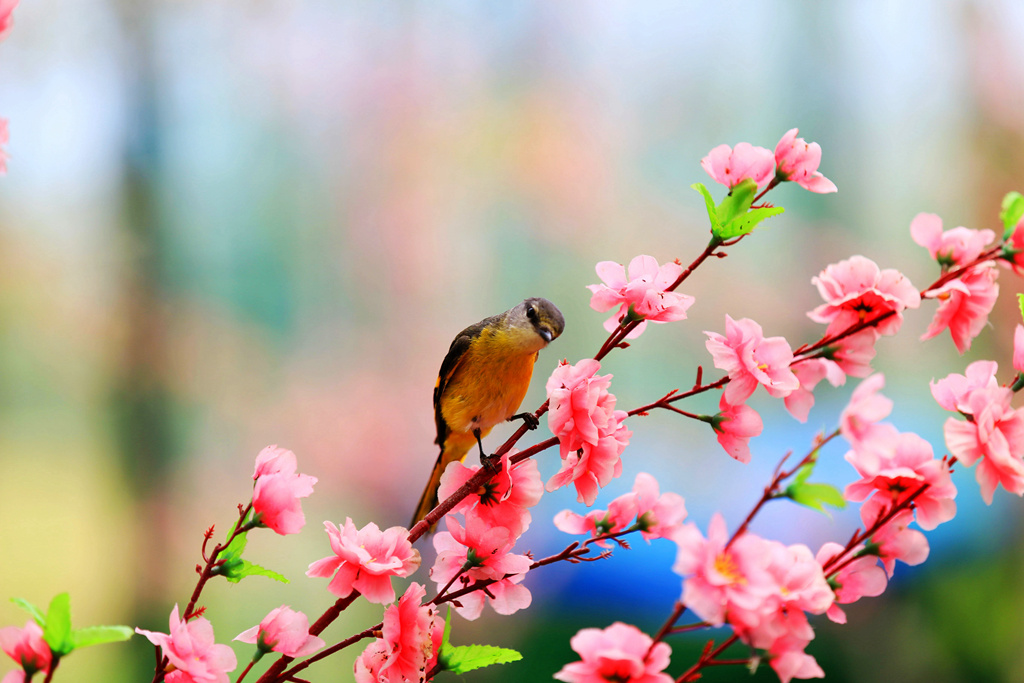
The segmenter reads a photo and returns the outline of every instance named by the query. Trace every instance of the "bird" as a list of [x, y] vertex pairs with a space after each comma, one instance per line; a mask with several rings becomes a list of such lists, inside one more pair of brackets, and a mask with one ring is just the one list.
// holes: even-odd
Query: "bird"
[[522, 419], [533, 429], [538, 422], [532, 413], [515, 414], [529, 389], [534, 365], [540, 351], [564, 331], [564, 318], [559, 309], [547, 299], [535, 297], [526, 299], [507, 311], [484, 319], [466, 328], [455, 337], [441, 365], [433, 393], [433, 401], [437, 434], [435, 441], [440, 451], [425, 490], [417, 506], [410, 528], [425, 517], [438, 503], [438, 490], [442, 473], [451, 462], [463, 460], [474, 445], [478, 445], [482, 464], [489, 464], [481, 442], [494, 426], [507, 420]]

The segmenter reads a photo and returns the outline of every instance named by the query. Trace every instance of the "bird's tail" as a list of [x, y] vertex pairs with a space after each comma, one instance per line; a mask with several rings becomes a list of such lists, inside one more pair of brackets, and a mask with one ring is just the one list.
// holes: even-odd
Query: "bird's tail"
[[[461, 439], [455, 434], [450, 434], [434, 465], [427, 485], [421, 497], [409, 528], [427, 516], [439, 503], [438, 493], [441, 477], [445, 469], [451, 462], [463, 460], [472, 445], [476, 444], [475, 437], [470, 435], [468, 439]], [[430, 530], [433, 531], [433, 525]]]

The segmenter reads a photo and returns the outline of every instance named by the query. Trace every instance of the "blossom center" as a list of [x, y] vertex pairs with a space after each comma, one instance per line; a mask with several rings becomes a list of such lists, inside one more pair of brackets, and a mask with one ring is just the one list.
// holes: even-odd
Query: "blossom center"
[[714, 567], [717, 572], [732, 583], [745, 583], [745, 578], [739, 569], [734, 558], [729, 554], [723, 552], [718, 554], [715, 559]]

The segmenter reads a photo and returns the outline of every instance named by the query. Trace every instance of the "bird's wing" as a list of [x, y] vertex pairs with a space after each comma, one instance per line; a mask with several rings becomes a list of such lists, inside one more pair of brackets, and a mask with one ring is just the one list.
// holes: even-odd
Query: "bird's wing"
[[433, 397], [437, 435], [435, 442], [443, 450], [445, 441], [450, 429], [443, 417], [441, 409], [441, 399], [449, 382], [461, 365], [473, 340], [480, 336], [483, 330], [498, 323], [503, 314], [499, 314], [485, 319], [464, 329], [453, 341], [447, 354], [443, 360], [435, 386]]
[[447, 354], [443, 360], [435, 386], [433, 397], [437, 435], [435, 442], [443, 449], [445, 440], [450, 430], [442, 415], [441, 404], [441, 398], [448, 383], [464, 359], [473, 339], [479, 336], [483, 328], [483, 324], [477, 324], [462, 331], [453, 341]]

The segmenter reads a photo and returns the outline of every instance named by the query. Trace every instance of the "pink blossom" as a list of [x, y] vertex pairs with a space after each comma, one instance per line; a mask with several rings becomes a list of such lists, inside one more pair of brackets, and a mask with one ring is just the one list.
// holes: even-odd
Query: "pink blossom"
[[942, 220], [939, 216], [929, 213], [919, 213], [913, 219], [910, 226], [911, 235], [914, 241], [921, 246], [927, 248], [932, 258], [945, 266], [963, 266], [975, 260], [995, 238], [995, 233], [990, 230], [972, 230], [961, 226], [942, 232]]
[[596, 444], [601, 435], [615, 429], [614, 411], [615, 397], [607, 391], [613, 375], [597, 376], [596, 372], [600, 369], [600, 363], [592, 359], [583, 359], [573, 366], [562, 360], [547, 381], [546, 387], [549, 403], [548, 420], [549, 428], [559, 440], [563, 459], [569, 451], [577, 450], [583, 443]]
[[[887, 576], [885, 570], [878, 565], [878, 558], [874, 556], [863, 556], [843, 565], [841, 569], [832, 577], [831, 581], [835, 595], [835, 601], [827, 612], [828, 618], [837, 623], [846, 623], [846, 615], [837, 604], [849, 604], [857, 601], [862, 597], [874, 597], [883, 593], [887, 585]], [[816, 559], [823, 567], [844, 552], [844, 547], [836, 543], [827, 542], [818, 551]], [[857, 545], [850, 552], [856, 554], [864, 550], [864, 545]]]
[[24, 628], [10, 627], [0, 628], [0, 648], [21, 667], [21, 673], [33, 674], [40, 671], [45, 672], [49, 669], [52, 659], [52, 654], [50, 648], [44, 640], [42, 628], [33, 620], [28, 620]]
[[734, 149], [724, 144], [715, 147], [701, 161], [701, 165], [714, 181], [727, 186], [730, 190], [748, 178], [754, 181], [760, 189], [768, 183], [775, 168], [775, 157], [771, 151], [762, 147], [753, 146], [745, 142], [739, 142]]
[[951, 453], [968, 468], [978, 462], [976, 473], [982, 496], [987, 504], [991, 504], [995, 488], [1001, 484], [1006, 490], [1019, 496], [1024, 494], [1024, 408], [1014, 410], [1010, 404], [1014, 393], [1007, 387], [987, 386], [972, 390], [957, 402], [958, 410], [969, 416], [969, 420], [948, 419], [944, 426], [945, 441]]
[[721, 626], [729, 613], [738, 609], [750, 612], [760, 609], [766, 598], [775, 592], [775, 586], [767, 567], [770, 557], [765, 541], [750, 533], [744, 533], [726, 548], [729, 539], [724, 519], [716, 512], [710, 523], [706, 540], [694, 523], [684, 524], [675, 535], [678, 551], [673, 571], [685, 577], [682, 600], [698, 617], [716, 626]]
[[726, 314], [726, 336], [705, 331], [707, 336], [706, 347], [713, 357], [715, 366], [728, 372], [730, 380], [724, 391], [724, 398], [731, 405], [743, 404], [759, 384], [763, 385], [770, 395], [777, 398], [786, 396], [800, 387], [800, 382], [790, 368], [794, 356], [787, 341], [782, 337], [764, 338], [761, 326], [749, 319], [734, 320]]
[[592, 506], [599, 489], [621, 474], [621, 455], [632, 433], [623, 423], [626, 416], [625, 411], [615, 410], [615, 397], [607, 391], [612, 375], [594, 376], [601, 364], [591, 359], [585, 359], [572, 366], [564, 362], [559, 365], [546, 383], [549, 402], [548, 422], [552, 432], [559, 440], [563, 467], [545, 485], [549, 492], [573, 482], [577, 490], [578, 500]]
[[[503, 526], [510, 529], [515, 536], [520, 536], [528, 528], [532, 518], [528, 508], [537, 504], [543, 493], [543, 485], [536, 461], [530, 458], [510, 466], [509, 460], [518, 450], [512, 449], [502, 457], [502, 471], [486, 483], [476, 492], [466, 497], [453, 508], [449, 513], [465, 513], [474, 508], [479, 515], [489, 518], [493, 526]], [[480, 465], [467, 466], [457, 461], [450, 464], [443, 473], [439, 488], [439, 499], [444, 500], [452, 495], [480, 470]]]
[[796, 138], [798, 128], [792, 128], [781, 138], [775, 149], [774, 156], [776, 167], [776, 177], [782, 181], [792, 181], [811, 192], [826, 193], [836, 192], [837, 188], [833, 182], [825, 177], [817, 170], [821, 159], [821, 149], [819, 143], [808, 143], [802, 138]]
[[13, 26], [13, 11], [19, 5], [19, 0], [0, 0], [0, 41], [4, 40], [10, 32]]
[[426, 594], [425, 587], [417, 583], [412, 583], [397, 603], [386, 608], [383, 619], [382, 637], [371, 643], [355, 661], [355, 683], [403, 683], [420, 682], [424, 680], [424, 673], [434, 667], [443, 637], [444, 619], [433, 605], [423, 605], [422, 601]]
[[760, 435], [763, 429], [763, 423], [760, 416], [755, 410], [744, 404], [736, 405], [730, 405], [723, 395], [720, 400], [720, 412], [711, 418], [711, 424], [716, 433], [717, 440], [730, 456], [742, 463], [748, 463], [752, 457], [749, 447], [749, 440], [754, 437]]
[[1012, 367], [1020, 373], [1024, 373], [1024, 325], [1018, 324], [1015, 329], [1013, 347]]
[[[594, 510], [583, 516], [565, 509], [554, 517], [555, 527], [564, 532], [577, 535], [590, 534], [593, 538], [622, 531], [630, 527], [635, 522], [643, 537], [648, 541], [654, 538], [672, 538], [686, 516], [685, 504], [681, 496], [673, 493], [660, 494], [657, 479], [646, 473], [638, 473], [632, 491], [616, 498], [609, 505], [608, 511]], [[606, 541], [599, 541], [598, 545], [606, 547], [610, 544]]]
[[808, 313], [809, 317], [817, 322], [828, 324], [827, 335], [838, 334], [861, 322], [878, 320], [882, 315], [889, 315], [874, 326], [881, 335], [891, 335], [897, 332], [902, 322], [902, 311], [906, 308], [918, 308], [920, 301], [920, 295], [907, 278], [894, 269], [881, 270], [873, 261], [859, 255], [829, 266], [812, 280], [826, 303]]
[[258, 453], [255, 464], [253, 479], [257, 480], [260, 476], [283, 473], [294, 473], [297, 468], [297, 458], [293, 452], [275, 444], [265, 447]]
[[[930, 443], [914, 433], [900, 433], [885, 439], [885, 446], [877, 448], [868, 461], [858, 456], [857, 451], [852, 451], [845, 457], [857, 470], [862, 479], [847, 486], [844, 495], [845, 499], [857, 502], [863, 501], [874, 494], [878, 504], [889, 506], [903, 504], [912, 496], [918, 524], [928, 531], [956, 515], [956, 487], [952, 482], [947, 464], [943, 461], [935, 458]], [[928, 487], [918, 493], [926, 483]]]
[[305, 517], [302, 511], [300, 499], [311, 495], [317, 478], [308, 475], [296, 473], [297, 464], [295, 455], [289, 450], [273, 445], [263, 449], [257, 456], [254, 477], [255, 481], [252, 501], [254, 517], [260, 525], [270, 528], [280, 535], [298, 533], [305, 524]]
[[605, 683], [612, 681], [623, 683], [672, 683], [673, 677], [661, 672], [670, 664], [671, 647], [664, 642], [654, 643], [653, 639], [635, 627], [621, 622], [616, 622], [605, 629], [589, 628], [580, 630], [570, 641], [571, 648], [581, 657], [581, 661], [568, 664], [554, 675], [555, 679], [571, 683]]
[[964, 375], [952, 373], [942, 380], [930, 383], [930, 389], [933, 396], [939, 405], [947, 411], [958, 412], [969, 412], [968, 401], [969, 396], [977, 389], [995, 387], [999, 386], [996, 377], [998, 366], [995, 361], [976, 361], [968, 365]]
[[[922, 532], [908, 528], [913, 519], [913, 512], [909, 510], [901, 510], [872, 535], [870, 541], [876, 547], [874, 551], [878, 556], [889, 577], [893, 576], [896, 559], [914, 567], [924, 562], [929, 555], [929, 544]], [[885, 514], [891, 509], [890, 505], [880, 501], [876, 496], [861, 505], [861, 516], [866, 528], [870, 528]]]
[[487, 520], [472, 511], [466, 514], [465, 526], [461, 525], [454, 515], [446, 515], [445, 520], [448, 531], [435, 534], [433, 541], [437, 556], [434, 566], [430, 569], [430, 576], [441, 589], [456, 578], [455, 589], [460, 588], [478, 580], [494, 580], [487, 588], [487, 596], [484, 591], [477, 591], [460, 597], [456, 609], [464, 618], [472, 620], [480, 616], [486, 598], [497, 613], [507, 615], [529, 606], [532, 600], [529, 590], [519, 585], [532, 564], [529, 556], [511, 553], [517, 539], [507, 528], [490, 526]]
[[957, 350], [962, 354], [970, 348], [971, 342], [983, 329], [998, 296], [999, 287], [996, 281], [998, 273], [994, 263], [989, 262], [971, 268], [958, 279], [951, 280], [940, 287], [927, 293], [925, 297], [938, 299], [940, 303], [934, 317], [925, 333], [921, 337], [922, 341], [936, 336], [948, 328]]
[[793, 373], [798, 379], [800, 386], [784, 398], [786, 408], [794, 418], [801, 422], [806, 422], [811, 408], [814, 404], [813, 390], [822, 379], [827, 379], [832, 386], [839, 386], [845, 383], [846, 376], [839, 364], [834, 361], [823, 358], [813, 358], [790, 365]]
[[237, 665], [236, 657], [230, 646], [215, 643], [212, 624], [206, 619], [200, 616], [187, 622], [179, 618], [178, 606], [176, 604], [171, 613], [169, 623], [169, 634], [159, 633], [138, 628], [134, 629], [160, 648], [175, 670], [167, 675], [165, 680], [169, 683], [229, 683], [227, 672], [233, 671]]
[[408, 576], [419, 567], [421, 560], [419, 551], [413, 548], [408, 540], [408, 530], [397, 525], [382, 532], [377, 525], [371, 522], [358, 531], [351, 519], [347, 518], [342, 530], [329, 521], [324, 522], [335, 555], [324, 558], [309, 565], [307, 576], [325, 578], [334, 576], [328, 585], [329, 592], [340, 597], [347, 597], [354, 590], [358, 591], [370, 602], [384, 604], [395, 600], [395, 595], [391, 580], [391, 576], [404, 577]]
[[876, 373], [861, 382], [852, 394], [849, 402], [840, 415], [840, 433], [851, 445], [859, 463], [864, 467], [872, 468], [877, 466], [878, 458], [874, 447], [896, 431], [891, 425], [879, 425], [880, 421], [890, 414], [893, 404], [891, 400], [879, 393], [884, 385], [884, 374]]
[[875, 345], [880, 336], [874, 328], [867, 328], [828, 345], [827, 349], [828, 357], [835, 362], [844, 373], [849, 376], [862, 378], [870, 375], [873, 371], [870, 364], [876, 354]]
[[649, 541], [655, 538], [674, 538], [675, 533], [679, 530], [687, 514], [683, 497], [671, 492], [661, 494], [658, 482], [652, 475], [641, 472], [636, 477], [633, 489], [637, 502], [636, 517], [642, 536]]
[[603, 284], [587, 285], [592, 294], [590, 305], [595, 311], [604, 312], [618, 306], [618, 311], [604, 322], [604, 327], [609, 332], [615, 331], [630, 310], [643, 321], [626, 337], [635, 339], [643, 332], [648, 321], [662, 323], [685, 319], [687, 310], [694, 302], [693, 296], [667, 291], [683, 272], [682, 266], [672, 261], [659, 266], [656, 258], [646, 255], [641, 255], [632, 259], [627, 269], [621, 264], [610, 261], [599, 262], [595, 268]]
[[817, 678], [824, 678], [825, 674], [813, 656], [809, 655], [804, 652], [805, 643], [788, 641], [784, 639], [775, 643], [768, 652], [769, 663], [778, 676], [781, 683], [787, 683], [794, 678], [802, 679]]
[[[638, 507], [638, 500], [635, 492], [629, 492], [613, 500], [609, 505], [608, 510], [592, 510], [584, 516], [569, 510], [563, 510], [555, 516], [554, 521], [555, 527], [566, 533], [577, 535], [589, 534], [593, 538], [604, 535], [617, 533], [630, 527], [636, 519]], [[611, 546], [607, 539], [596, 543], [603, 547]]]
[[757, 648], [768, 649], [781, 640], [807, 643], [814, 637], [805, 613], [823, 614], [831, 605], [835, 597], [826, 580], [821, 566], [807, 547], [799, 544], [790, 547], [774, 541], [764, 541], [763, 550], [769, 560], [766, 570], [773, 588], [755, 609], [733, 608], [727, 617], [743, 640]]
[[258, 648], [257, 658], [266, 652], [275, 651], [294, 658], [306, 656], [324, 647], [325, 643], [321, 638], [309, 634], [309, 621], [305, 614], [283, 605], [274, 609], [258, 624], [238, 635], [235, 640], [248, 643], [256, 644]]
[[[621, 423], [614, 433], [601, 437], [597, 444], [584, 443], [577, 451], [569, 453], [563, 460], [561, 469], [547, 481], [546, 490], [553, 491], [571, 483], [576, 487], [578, 501], [588, 505], [592, 505], [600, 488], [605, 486], [613, 479], [621, 475], [622, 467], [620, 456], [633, 433]], [[616, 418], [620, 423], [626, 416], [625, 411], [616, 411]]]

